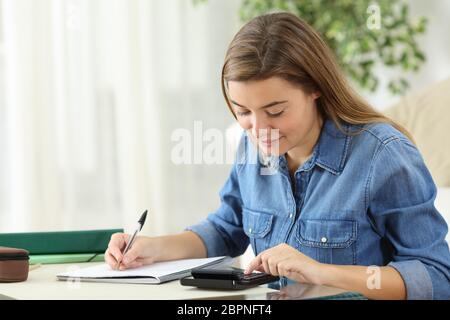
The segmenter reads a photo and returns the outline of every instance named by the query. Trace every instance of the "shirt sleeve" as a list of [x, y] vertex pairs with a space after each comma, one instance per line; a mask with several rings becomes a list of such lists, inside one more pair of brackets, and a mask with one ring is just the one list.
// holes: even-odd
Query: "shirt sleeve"
[[448, 230], [446, 222], [434, 206], [434, 202], [436, 195], [436, 187], [428, 170], [417, 148], [408, 140], [404, 138], [394, 138], [388, 142], [382, 143], [375, 154], [368, 183], [366, 198], [369, 204], [369, 213], [378, 231], [392, 245], [392, 254], [391, 261], [388, 265], [396, 269], [402, 277], [405, 283], [408, 299], [450, 299], [450, 254], [448, 245], [445, 239]]
[[[209, 214], [207, 218], [199, 223], [184, 229], [196, 233], [202, 239], [207, 250], [207, 257], [222, 256], [228, 256], [235, 257], [244, 253], [249, 244], [249, 240], [243, 229], [242, 220], [242, 200], [239, 186], [238, 173], [240, 166], [238, 159], [233, 166], [229, 177], [225, 183], [219, 194], [221, 202], [220, 207], [213, 213]], [[244, 142], [244, 136], [238, 148], [238, 154], [242, 149], [242, 145]]]

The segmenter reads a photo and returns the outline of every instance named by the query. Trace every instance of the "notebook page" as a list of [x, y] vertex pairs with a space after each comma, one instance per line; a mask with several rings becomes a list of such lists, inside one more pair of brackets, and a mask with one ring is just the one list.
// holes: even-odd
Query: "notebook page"
[[148, 277], [153, 277], [158, 278], [167, 275], [178, 273], [215, 262], [224, 259], [224, 257], [212, 257], [214, 258], [194, 259], [187, 259], [162, 262], [157, 262], [151, 265], [145, 266], [138, 268], [121, 271], [112, 270], [107, 263], [101, 265], [85, 268], [71, 272], [58, 274], [57, 277], [84, 278], [105, 278]]

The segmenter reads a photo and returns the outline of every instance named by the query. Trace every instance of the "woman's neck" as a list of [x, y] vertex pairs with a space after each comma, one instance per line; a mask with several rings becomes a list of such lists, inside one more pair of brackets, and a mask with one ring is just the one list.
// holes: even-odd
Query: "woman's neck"
[[320, 136], [323, 124], [323, 120], [319, 117], [315, 124], [308, 134], [302, 142], [301, 145], [295, 147], [288, 151], [286, 155], [286, 159], [288, 163], [289, 170], [292, 174], [311, 157], [314, 148]]

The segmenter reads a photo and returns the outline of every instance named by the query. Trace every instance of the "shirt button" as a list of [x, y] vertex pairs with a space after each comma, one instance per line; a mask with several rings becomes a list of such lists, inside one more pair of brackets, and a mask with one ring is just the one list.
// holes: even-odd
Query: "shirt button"
[[291, 219], [293, 218], [293, 214], [291, 213], [289, 216], [290, 220]]
[[325, 243], [329, 240], [325, 237], [322, 237], [321, 240], [322, 243]]
[[249, 233], [252, 233], [252, 228], [249, 228], [248, 232], [249, 230]]

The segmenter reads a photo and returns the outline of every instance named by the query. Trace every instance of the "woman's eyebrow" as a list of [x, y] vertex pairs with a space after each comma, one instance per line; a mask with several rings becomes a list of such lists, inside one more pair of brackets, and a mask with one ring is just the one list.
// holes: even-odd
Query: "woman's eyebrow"
[[[285, 101], [275, 101], [261, 107], [259, 108], [261, 109], [268, 108], [274, 106], [278, 104], [280, 104], [288, 102], [288, 100], [283, 100]], [[248, 108], [232, 100], [230, 100], [232, 103], [240, 107], [248, 109]]]

